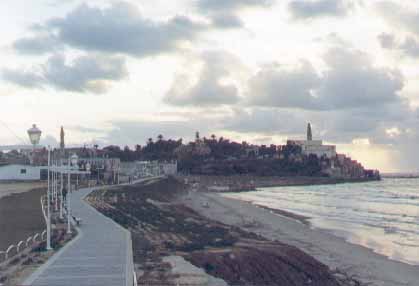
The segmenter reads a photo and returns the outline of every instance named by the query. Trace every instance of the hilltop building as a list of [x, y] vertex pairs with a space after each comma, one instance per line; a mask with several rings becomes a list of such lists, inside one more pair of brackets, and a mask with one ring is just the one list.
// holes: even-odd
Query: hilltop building
[[334, 145], [323, 145], [323, 141], [321, 140], [313, 140], [311, 124], [309, 123], [307, 127], [307, 139], [305, 140], [289, 140], [287, 141], [287, 145], [296, 145], [300, 146], [304, 155], [315, 155], [319, 158], [324, 157], [331, 159], [331, 158], [335, 158], [337, 154], [336, 151], [336, 146]]
[[312, 132], [311, 125], [312, 124], [308, 123], [307, 132], [307, 141], [312, 141]]

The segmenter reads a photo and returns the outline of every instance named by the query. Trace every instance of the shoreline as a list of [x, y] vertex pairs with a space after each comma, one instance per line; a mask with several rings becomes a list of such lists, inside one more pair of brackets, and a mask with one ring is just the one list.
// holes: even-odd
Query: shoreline
[[[229, 198], [219, 194], [204, 192], [190, 192], [189, 199], [185, 199], [185, 203], [199, 213], [226, 224], [235, 225], [263, 236], [271, 240], [277, 240], [297, 247], [327, 265], [332, 269], [342, 271], [364, 283], [373, 283], [370, 285], [391, 286], [405, 285], [416, 286], [419, 279], [419, 266], [415, 266], [401, 262], [395, 261], [377, 253], [370, 249], [360, 245], [354, 244], [325, 230], [314, 228], [295, 220], [294, 215], [288, 212], [273, 213], [269, 208], [262, 208], [254, 204], [237, 199]], [[254, 223], [246, 225], [243, 222], [247, 216]]]
[[313, 226], [310, 222], [311, 217], [305, 216], [282, 209], [276, 209], [265, 206], [260, 204], [256, 204], [252, 202], [247, 201], [238, 199], [235, 200], [240, 200], [241, 202], [248, 203], [249, 205], [257, 207], [268, 211], [272, 213], [274, 213], [280, 216], [288, 218], [300, 223], [309, 226]]
[[267, 177], [247, 175], [220, 176], [204, 175], [191, 175], [189, 176], [176, 176], [176, 178], [188, 184], [192, 184], [194, 188], [209, 192], [218, 193], [228, 193], [249, 192], [256, 191], [261, 188], [287, 187], [298, 186], [326, 185], [347, 184], [375, 182], [379, 181], [375, 179], [357, 178], [352, 178], [346, 179], [342, 178], [320, 177], [307, 177], [303, 176], [281, 177]]

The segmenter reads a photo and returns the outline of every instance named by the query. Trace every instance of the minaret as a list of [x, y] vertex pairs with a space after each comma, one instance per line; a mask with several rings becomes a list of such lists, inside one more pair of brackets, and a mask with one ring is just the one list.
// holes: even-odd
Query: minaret
[[311, 125], [312, 124], [308, 123], [307, 130], [307, 141], [312, 141], [312, 132]]
[[60, 136], [60, 149], [62, 153], [63, 154], [64, 154], [65, 144], [65, 143], [64, 139], [65, 135], [63, 127], [61, 127]]

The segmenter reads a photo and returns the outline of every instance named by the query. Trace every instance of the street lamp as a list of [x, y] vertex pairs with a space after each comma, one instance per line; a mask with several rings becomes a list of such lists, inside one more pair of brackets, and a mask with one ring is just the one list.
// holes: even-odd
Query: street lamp
[[[71, 163], [73, 167], [73, 170], [75, 167], [78, 171], [78, 156], [75, 154], [74, 153], [71, 157]], [[76, 188], [78, 185], [78, 174], [76, 174]]]
[[78, 162], [78, 156], [75, 154], [73, 154], [70, 158], [72, 166], [76, 166]]
[[68, 182], [67, 201], [67, 233], [70, 234], [71, 234], [71, 222], [70, 224], [71, 218], [71, 165], [76, 166], [78, 161], [78, 156], [75, 154], [74, 154], [69, 158], [68, 163]]
[[91, 165], [88, 161], [85, 166], [86, 173], [87, 171], [89, 175], [87, 176], [88, 178], [87, 177], [88, 183], [88, 187], [90, 187], [90, 175]]
[[41, 137], [42, 131], [38, 128], [37, 128], [36, 124], [33, 124], [32, 127], [27, 132], [31, 143], [34, 147], [39, 144], [40, 139]]
[[47, 250], [51, 250], [52, 249], [51, 244], [51, 219], [50, 200], [51, 191], [50, 187], [51, 183], [50, 181], [51, 163], [51, 149], [49, 145], [48, 147], [48, 180], [47, 185], [48, 183], [47, 190], [47, 244], [46, 248]]
[[60, 219], [63, 219], [63, 197], [64, 179], [63, 171], [62, 169], [63, 165], [63, 161], [61, 158], [60, 163], [60, 169], [61, 167], [60, 174]]
[[31, 126], [33, 127], [28, 130], [27, 131], [30, 141], [33, 147], [32, 152], [31, 160], [31, 164], [33, 164], [33, 155], [36, 145], [38, 145], [39, 144], [42, 132], [39, 128], [37, 128], [36, 124], [34, 124]]

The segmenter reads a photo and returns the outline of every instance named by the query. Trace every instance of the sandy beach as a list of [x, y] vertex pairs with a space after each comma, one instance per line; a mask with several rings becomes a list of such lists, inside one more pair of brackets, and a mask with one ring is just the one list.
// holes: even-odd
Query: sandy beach
[[200, 214], [184, 204], [191, 199], [199, 206], [202, 196], [188, 196], [189, 187], [171, 177], [132, 185], [99, 190], [92, 193], [87, 199], [96, 209], [131, 231], [133, 245], [134, 263], [139, 285], [200, 285], [204, 286], [237, 285], [247, 285], [286, 286], [295, 285], [330, 286], [364, 286], [340, 271], [332, 271], [324, 264], [297, 248], [279, 241], [272, 241], [257, 234], [232, 225], [225, 224]]
[[[191, 192], [184, 200], [185, 204], [206, 217], [219, 221], [226, 224], [238, 226], [249, 231], [259, 234], [271, 240], [277, 240], [296, 247], [311, 255], [332, 269], [338, 269], [369, 285], [388, 286], [396, 286], [400, 285], [417, 286], [419, 279], [419, 267], [390, 260], [386, 257], [375, 253], [367, 248], [349, 243], [344, 240], [324, 231], [312, 229], [307, 225], [296, 220], [257, 206], [242, 201], [226, 198], [219, 194], [199, 192]], [[252, 224], [246, 223], [251, 220]]]
[[42, 188], [43, 184], [41, 183], [9, 183], [5, 184], [0, 184], [0, 251], [5, 249], [11, 244], [15, 244], [38, 232], [42, 232], [45, 228], [45, 223], [42, 214], [40, 204], [40, 197], [45, 193], [45, 189]]

